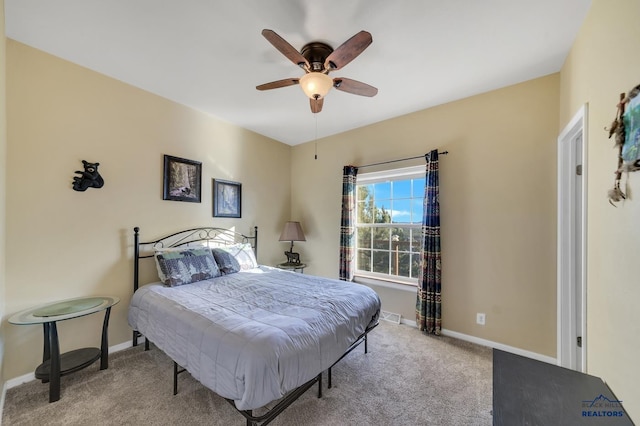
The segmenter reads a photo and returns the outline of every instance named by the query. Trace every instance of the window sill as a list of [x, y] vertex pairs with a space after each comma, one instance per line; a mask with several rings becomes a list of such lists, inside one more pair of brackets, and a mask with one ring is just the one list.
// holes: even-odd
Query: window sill
[[408, 283], [374, 278], [367, 276], [355, 275], [353, 281], [360, 284], [371, 285], [395, 289], [415, 293], [417, 290], [417, 284]]

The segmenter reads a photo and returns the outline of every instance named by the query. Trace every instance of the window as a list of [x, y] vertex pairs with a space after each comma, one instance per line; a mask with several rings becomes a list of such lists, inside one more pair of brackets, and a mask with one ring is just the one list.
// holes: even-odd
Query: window
[[420, 274], [420, 263], [421, 233], [425, 178], [425, 166], [412, 167], [381, 172], [366, 173], [357, 176], [356, 191], [356, 250], [355, 271], [356, 275], [395, 281], [410, 284], [417, 284], [417, 278]]

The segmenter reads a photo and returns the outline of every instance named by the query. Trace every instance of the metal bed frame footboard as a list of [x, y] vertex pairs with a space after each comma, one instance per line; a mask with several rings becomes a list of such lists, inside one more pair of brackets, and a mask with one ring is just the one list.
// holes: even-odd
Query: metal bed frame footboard
[[[140, 242], [139, 227], [134, 227], [134, 266], [133, 287], [134, 293], [139, 287], [139, 263], [141, 259], [154, 258], [154, 249], [186, 246], [206, 242], [215, 246], [235, 244], [239, 242], [251, 244], [257, 257], [258, 229], [255, 225], [252, 237], [225, 228], [207, 227], [194, 228], [177, 232], [149, 242]], [[247, 426], [265, 426], [274, 419], [316, 383], [318, 383], [318, 398], [322, 398], [322, 371], [317, 376], [295, 389], [291, 391], [264, 414], [255, 417], [252, 410], [238, 410], [233, 400], [225, 398], [241, 415], [245, 417]], [[339, 359], [328, 368], [328, 388], [332, 388], [332, 368], [359, 345], [364, 343], [364, 354], [368, 353], [367, 334], [380, 324], [375, 320], [352, 344]], [[173, 383], [173, 394], [176, 395], [178, 391], [178, 375], [188, 370], [182, 369], [174, 360]], [[132, 345], [137, 347], [138, 339], [143, 336], [139, 331], [133, 330]], [[149, 342], [145, 335], [145, 351], [150, 349]]]
[[366, 329], [364, 333], [359, 336], [356, 340], [345, 352], [341, 357], [328, 368], [328, 388], [332, 388], [332, 368], [346, 356], [361, 344], [364, 343], [364, 353], [367, 354], [368, 352], [368, 333], [372, 330], [379, 325], [378, 320]]
[[[252, 426], [256, 425], [265, 426], [278, 416], [278, 415], [294, 402], [311, 387], [318, 382], [318, 398], [322, 398], [322, 372], [304, 384], [293, 390], [286, 395], [274, 406], [270, 409], [265, 409], [268, 411], [264, 414], [259, 416], [253, 416], [253, 410], [238, 410], [235, 403], [232, 399], [225, 398], [225, 400], [233, 406], [233, 408], [245, 417], [247, 421], [247, 426]], [[178, 391], [178, 374], [188, 371], [182, 367], [182, 370], [174, 360], [173, 387], [173, 395], [176, 395]]]
[[[233, 400], [225, 398], [239, 413], [245, 417], [247, 426], [265, 426], [277, 417], [283, 411], [288, 407], [316, 383], [318, 383], [318, 398], [322, 398], [322, 372], [306, 383], [288, 393], [272, 408], [267, 410], [265, 414], [258, 416], [254, 416], [252, 410], [238, 410]], [[351, 352], [364, 342], [364, 353], [368, 354], [368, 333], [378, 326], [379, 322], [376, 322], [368, 327], [345, 352], [342, 356], [329, 367], [327, 371], [328, 377], [328, 388], [332, 388], [332, 368]], [[178, 375], [188, 370], [182, 369], [174, 360], [173, 385], [173, 394], [176, 395], [178, 391]]]
[[317, 382], [318, 384], [318, 398], [322, 398], [322, 372], [306, 383], [295, 389], [289, 393], [272, 408], [267, 411], [264, 415], [258, 416], [253, 416], [252, 410], [239, 410], [236, 408], [233, 400], [226, 399], [236, 410], [246, 418], [246, 426], [265, 426], [277, 417], [277, 416], [294, 402], [311, 387]]

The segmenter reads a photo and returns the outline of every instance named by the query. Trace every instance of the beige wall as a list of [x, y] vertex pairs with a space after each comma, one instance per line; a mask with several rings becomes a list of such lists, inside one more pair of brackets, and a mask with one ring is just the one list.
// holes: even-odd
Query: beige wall
[[[342, 166], [349, 164], [359, 165], [423, 154], [434, 148], [450, 152], [440, 160], [443, 276], [443, 328], [554, 357], [556, 353], [556, 143], [558, 124], [559, 74], [549, 76], [404, 116], [324, 139], [317, 143], [318, 159], [314, 160], [314, 142], [294, 147], [292, 157], [292, 216], [303, 223], [307, 238], [299, 247], [311, 273], [332, 277], [337, 276]], [[401, 313], [410, 320], [415, 320], [415, 292], [376, 287], [383, 301], [383, 309]], [[475, 322], [477, 312], [486, 313], [486, 326], [477, 326]], [[393, 165], [401, 168], [415, 163], [408, 162]]]
[[[635, 0], [595, 0], [561, 73], [394, 119], [318, 141], [318, 160], [312, 143], [291, 148], [8, 40], [7, 53], [8, 138], [0, 131], [0, 170], [7, 164], [6, 227], [2, 216], [6, 176], [0, 176], [0, 265], [4, 261], [3, 234], [6, 230], [6, 279], [0, 272], [0, 316], [44, 301], [81, 295], [108, 294], [123, 298], [112, 315], [111, 345], [130, 338], [125, 316], [130, 294], [131, 227], [138, 225], [145, 236], [188, 225], [214, 224], [247, 230], [256, 223], [261, 228], [260, 261], [267, 264], [279, 260], [282, 247], [276, 240], [284, 220], [302, 220], [308, 241], [295, 245], [309, 265], [309, 273], [337, 277], [339, 213], [342, 165], [363, 164], [422, 154], [434, 148], [451, 152], [441, 159], [441, 196], [443, 244], [443, 324], [444, 328], [551, 356], [556, 354], [556, 239], [556, 136], [582, 104], [588, 103], [588, 372], [606, 378], [633, 418], [640, 418], [639, 357], [640, 313], [636, 307], [640, 292], [635, 264], [638, 251], [640, 206], [634, 198], [615, 209], [606, 202], [606, 191], [611, 187], [616, 153], [603, 130], [614, 117], [618, 94], [640, 83], [640, 56], [633, 54], [640, 35], [640, 4]], [[186, 204], [161, 200], [162, 153], [203, 161], [203, 204]], [[31, 372], [41, 356], [41, 328], [9, 326], [4, 318], [0, 327], [0, 343], [6, 340], [4, 379]], [[211, 176], [244, 182], [243, 219], [222, 221], [211, 219]], [[60, 325], [63, 348], [97, 343], [98, 315]], [[82, 159], [100, 161], [106, 187], [76, 194], [69, 184]], [[413, 320], [415, 292], [376, 287], [386, 308]], [[640, 173], [628, 177], [633, 194], [640, 191]], [[487, 313], [487, 326], [475, 326], [475, 312]], [[291, 190], [271, 183], [294, 177]], [[5, 43], [0, 44], [0, 67], [4, 67]], [[0, 98], [4, 99], [5, 81], [2, 71]], [[0, 102], [0, 124], [4, 124], [4, 104]]]
[[640, 173], [633, 173], [623, 178], [632, 198], [614, 209], [607, 201], [607, 192], [613, 185], [613, 173], [617, 166], [616, 151], [604, 128], [609, 126], [615, 115], [620, 93], [626, 92], [640, 83], [640, 57], [637, 53], [640, 40], [640, 3], [636, 0], [595, 0], [561, 72], [561, 127], [565, 126], [581, 105], [588, 103], [588, 212], [587, 321], [587, 368], [589, 373], [603, 377], [623, 403], [632, 418], [640, 420], [640, 339], [640, 311], [638, 305], [640, 298], [640, 280], [638, 276], [638, 256], [640, 252], [640, 229], [638, 222], [640, 215]]
[[[6, 310], [7, 315], [43, 302], [86, 295], [112, 295], [122, 298], [111, 315], [110, 346], [124, 342], [130, 335], [126, 314], [132, 289], [132, 227], [140, 226], [143, 237], [150, 238], [189, 226], [208, 225], [232, 227], [241, 232], [249, 232], [255, 224], [260, 227], [259, 262], [268, 264], [279, 260], [282, 246], [277, 241], [282, 224], [289, 219], [291, 194], [288, 185], [279, 185], [290, 178], [290, 147], [54, 57], [8, 39], [7, 54], [8, 129], [7, 252]], [[203, 165], [202, 204], [162, 201], [163, 153], [200, 161]], [[42, 327], [8, 325], [5, 321], [6, 345], [5, 362], [6, 378], [12, 378], [31, 372], [40, 361], [42, 348]], [[212, 218], [211, 178], [218, 178], [243, 182], [242, 219]], [[61, 350], [99, 344], [100, 314], [60, 323]], [[99, 169], [105, 181], [104, 188], [77, 192], [70, 189], [74, 171], [81, 169], [82, 159], [100, 163]]]
[[2, 392], [4, 381], [4, 376], [3, 371], [5, 346], [4, 329], [5, 297], [5, 278], [6, 280], [5, 255], [6, 225], [5, 215], [6, 195], [6, 175], [4, 171], [6, 170], [6, 95], [6, 52], [4, 10], [4, 0], [0, 0], [0, 172], [0, 204], [0, 392]]

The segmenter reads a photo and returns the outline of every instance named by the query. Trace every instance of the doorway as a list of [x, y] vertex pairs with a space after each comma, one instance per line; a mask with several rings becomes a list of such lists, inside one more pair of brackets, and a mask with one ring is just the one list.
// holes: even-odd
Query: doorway
[[587, 343], [586, 322], [586, 196], [587, 181], [586, 152], [587, 105], [584, 104], [558, 137], [558, 235], [557, 271], [558, 311], [557, 347], [557, 361], [559, 365], [582, 372], [586, 372], [586, 347]]

